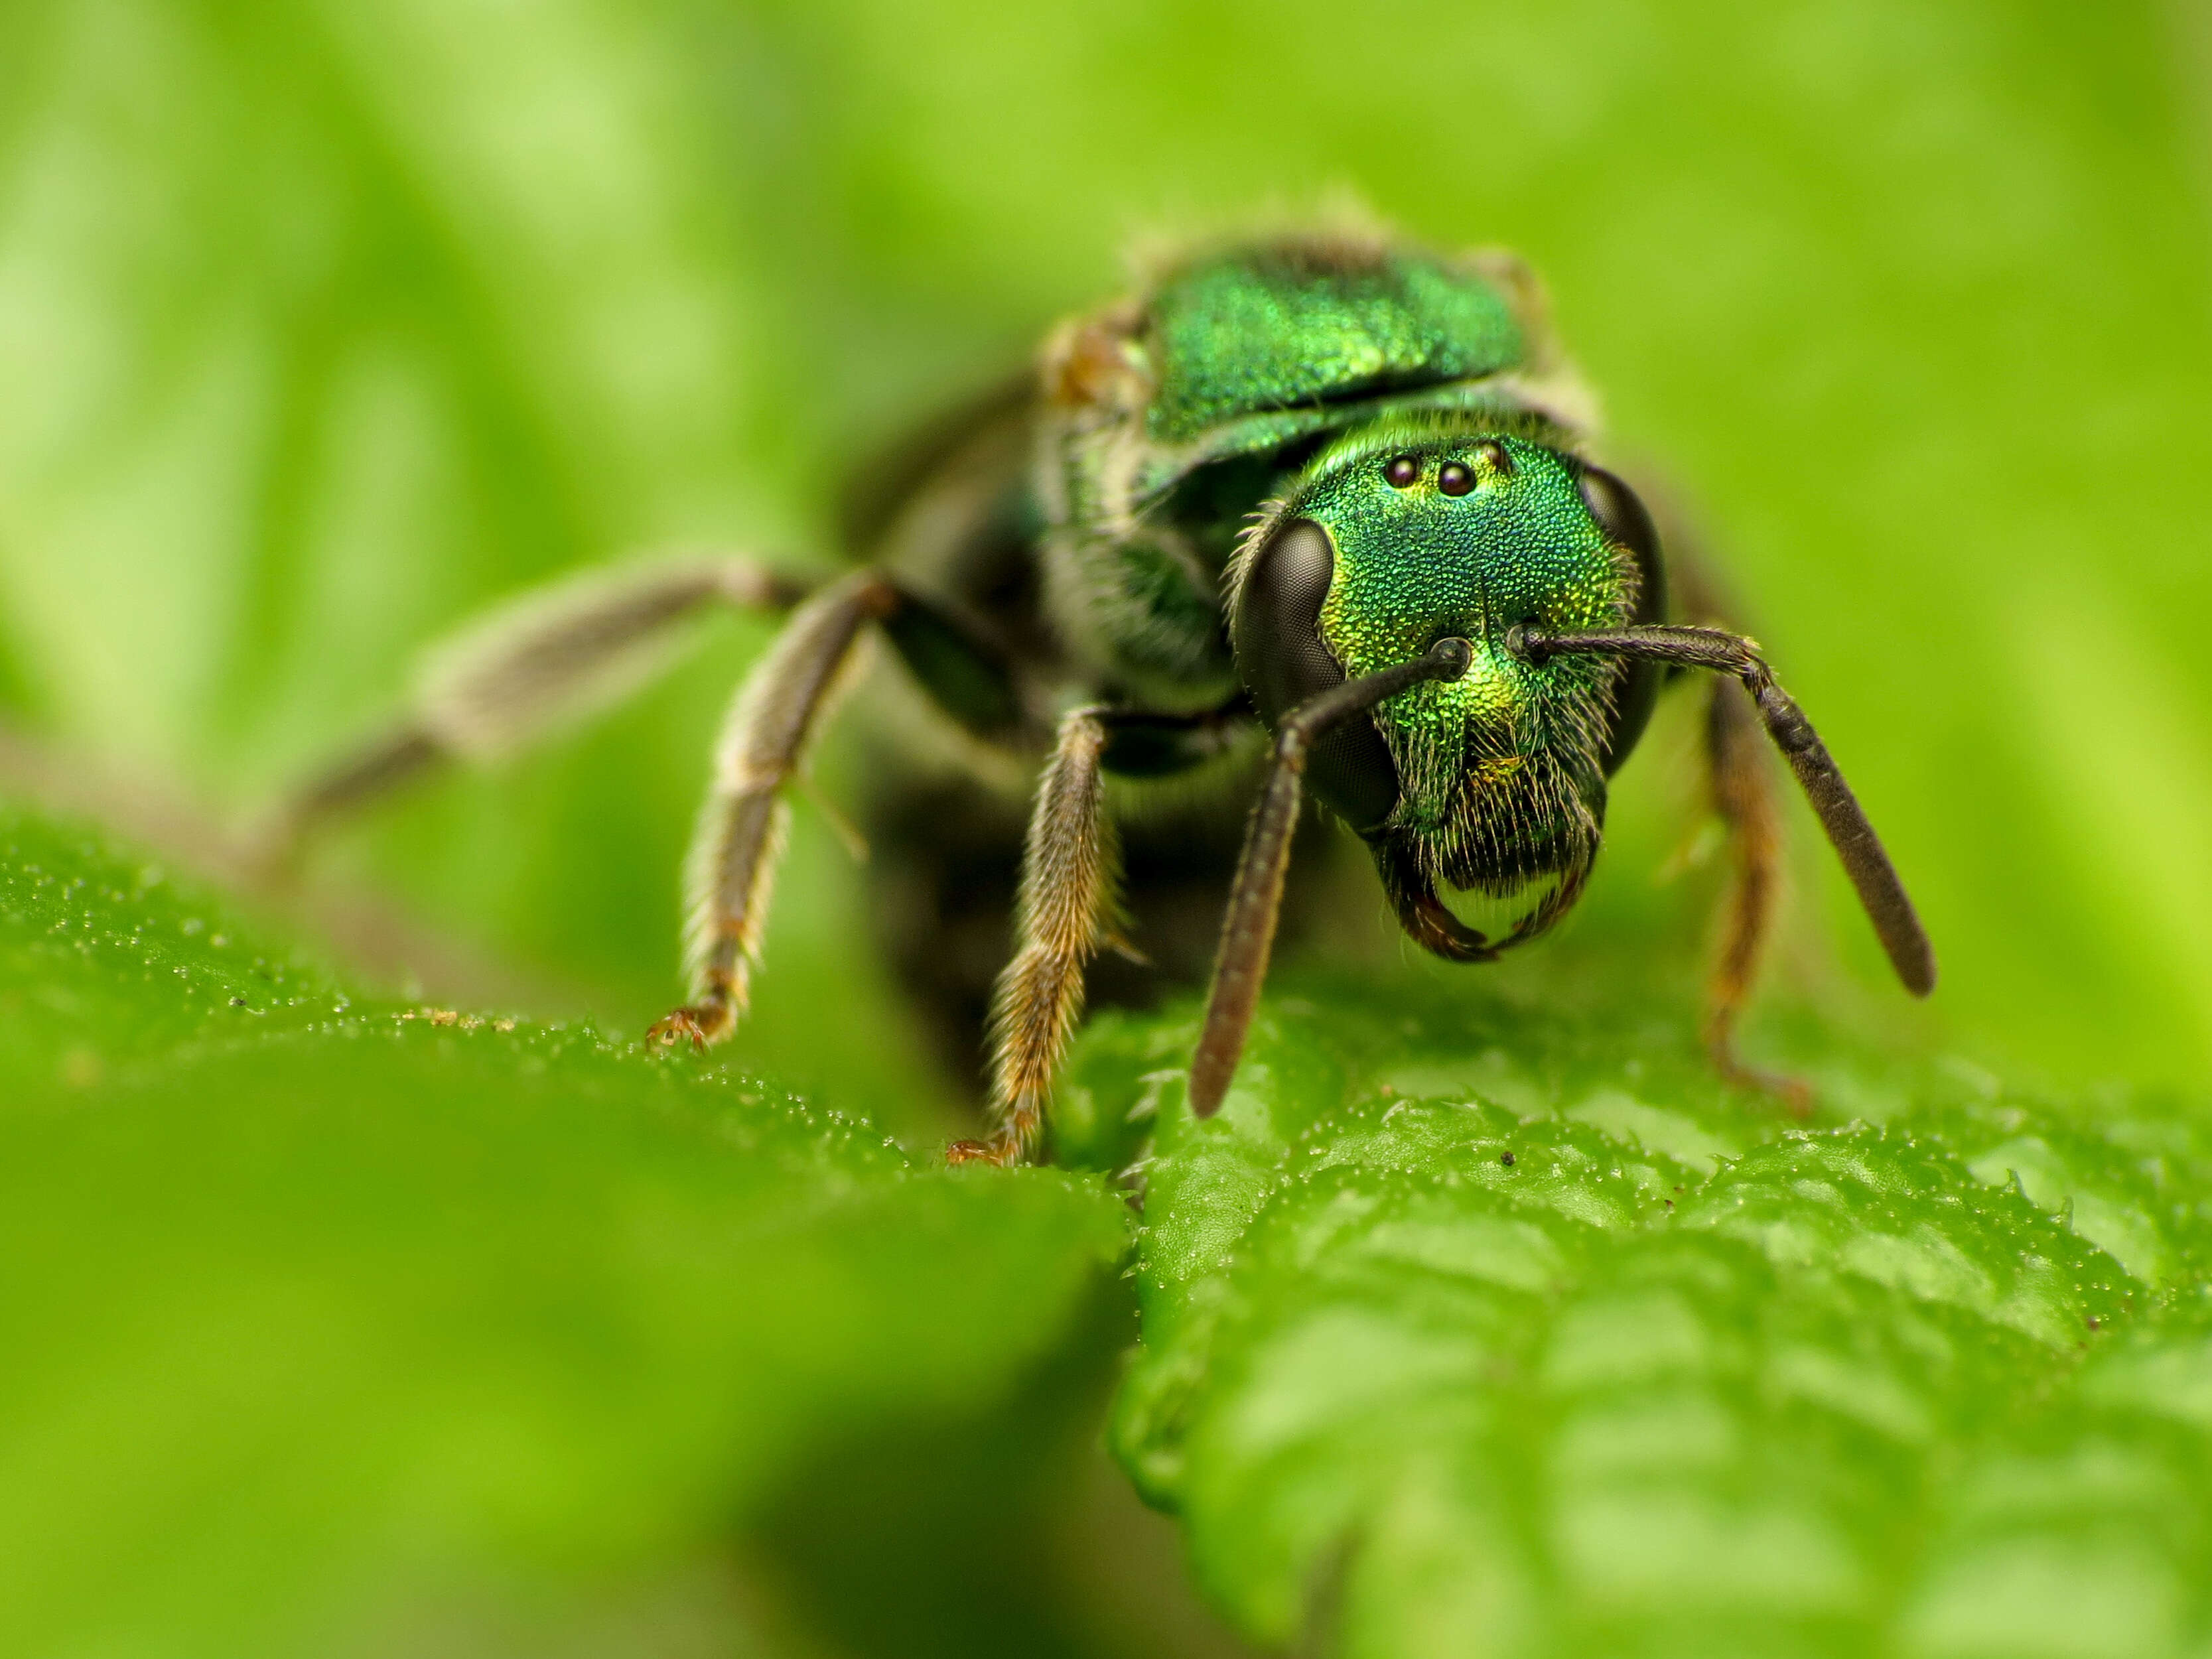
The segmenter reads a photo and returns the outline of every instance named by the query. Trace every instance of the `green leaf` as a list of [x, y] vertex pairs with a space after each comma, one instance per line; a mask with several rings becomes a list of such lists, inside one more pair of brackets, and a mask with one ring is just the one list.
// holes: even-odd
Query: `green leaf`
[[375, 1002], [258, 935], [250, 923], [95, 835], [0, 817], [0, 1074], [10, 1080], [0, 1139], [0, 1649], [31, 1651], [325, 1652], [335, 1634], [404, 1626], [420, 1605], [552, 1576], [581, 1583], [684, 1561], [714, 1546], [803, 1456], [885, 1422], [971, 1407], [1011, 1388], [1069, 1326], [1124, 1244], [1123, 1210], [1092, 1180], [1052, 1172], [948, 1172], [870, 1126], [723, 1070], [653, 1060], [592, 1032]]
[[1192, 1120], [1173, 1067], [1194, 1035], [1189, 1021], [1101, 1023], [1084, 1049], [1079, 1091], [1096, 1120], [1157, 1117], [1141, 1257], [1144, 1346], [1116, 1406], [1114, 1449], [1152, 1501], [1182, 1513], [1204, 1585], [1250, 1636], [1353, 1656], [1674, 1654], [2159, 1655], [2195, 1650], [2212, 1632], [2212, 1135], [2181, 1108], [2131, 1097], [2081, 1108], [2020, 1099], [1963, 1064], [1884, 1076], [1834, 1057], [1811, 1068], [1836, 1121], [1797, 1126], [1715, 1083], [1684, 1031], [1468, 994], [1316, 981], [1273, 1000], [1223, 1113]]

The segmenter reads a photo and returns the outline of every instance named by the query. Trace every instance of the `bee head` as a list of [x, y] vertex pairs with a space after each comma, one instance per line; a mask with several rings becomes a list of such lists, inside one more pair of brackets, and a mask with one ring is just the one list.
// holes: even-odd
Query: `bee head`
[[[1419, 657], [1441, 638], [1463, 636], [1474, 647], [1473, 665], [1459, 679], [1417, 684], [1316, 744], [1305, 774], [1311, 791], [1370, 843], [1402, 925], [1422, 945], [1448, 957], [1478, 958], [1542, 931], [1573, 902], [1595, 855], [1607, 777], [1638, 736], [1658, 682], [1653, 666], [1583, 656], [1532, 663], [1509, 647], [1508, 631], [1521, 624], [1553, 631], [1615, 627], [1660, 615], [1662, 574], [1656, 537], [1643, 506], [1620, 479], [1573, 455], [1557, 432], [1525, 416], [1464, 413], [1443, 424], [1381, 426], [1352, 434], [1318, 458], [1255, 525], [1241, 551], [1231, 595], [1231, 636], [1240, 673], [1258, 711], [1271, 727], [1299, 702], [1343, 681]], [[1474, 924], [1491, 926], [1503, 906], [1502, 939]]]

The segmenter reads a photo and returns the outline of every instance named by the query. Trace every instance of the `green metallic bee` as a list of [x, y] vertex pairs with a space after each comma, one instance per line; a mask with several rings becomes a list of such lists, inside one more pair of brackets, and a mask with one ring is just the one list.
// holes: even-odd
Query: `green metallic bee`
[[[632, 563], [520, 601], [432, 655], [407, 720], [307, 784], [281, 816], [288, 839], [440, 761], [494, 757], [638, 681], [681, 622], [717, 604], [793, 608], [779, 641], [751, 672], [726, 720], [690, 868], [691, 1001], [652, 1027], [653, 1041], [709, 1045], [731, 1033], [745, 1006], [785, 822], [784, 796], [864, 635], [881, 634], [979, 762], [1045, 756], [1023, 843], [1013, 960], [999, 976], [990, 1015], [994, 1132], [949, 1155], [1013, 1163], [1030, 1153], [1097, 954], [1115, 939], [1123, 896], [1107, 777], [1243, 779], [1262, 727], [1273, 744], [1236, 866], [1189, 1092], [1195, 1112], [1216, 1110], [1234, 1073], [1270, 954], [1305, 789], [1364, 841], [1403, 931], [1445, 959], [1484, 962], [1551, 927], [1582, 891], [1600, 844], [1608, 780], [1634, 747], [1665, 677], [1687, 667], [1717, 672], [1707, 732], [1716, 803], [1735, 837], [1736, 892], [1709, 998], [1706, 1038], [1723, 1073], [1743, 1078], [1730, 1046], [1769, 913], [1779, 847], [1761, 723], [1816, 808], [1905, 986], [1924, 995], [1935, 979], [1931, 950], [1887, 856], [1819, 738], [1747, 640], [1711, 626], [1674, 626], [1658, 534], [1634, 493], [1585, 453], [1586, 398], [1551, 338], [1538, 285], [1510, 255], [1440, 256], [1376, 233], [1280, 235], [1188, 252], [1160, 268], [1141, 294], [1058, 330], [1036, 368], [866, 471], [850, 501], [846, 538], [866, 568], [817, 586], [736, 557]], [[1509, 918], [1492, 937], [1467, 919], [1480, 907]], [[1716, 621], [1691, 593], [1691, 620]]]

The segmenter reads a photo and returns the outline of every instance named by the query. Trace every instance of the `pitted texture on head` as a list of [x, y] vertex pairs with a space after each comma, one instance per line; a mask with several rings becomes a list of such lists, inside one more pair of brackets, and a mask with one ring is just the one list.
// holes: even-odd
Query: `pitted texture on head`
[[1277, 242], [1199, 260], [1165, 279], [1152, 297], [1148, 344], [1158, 392], [1146, 419], [1149, 434], [1160, 441], [1184, 442], [1220, 422], [1250, 413], [1480, 377], [1516, 367], [1526, 351], [1522, 329], [1506, 297], [1472, 270], [1425, 253], [1382, 250], [1353, 241]]
[[1466, 637], [1475, 649], [1468, 672], [1452, 682], [1419, 685], [1377, 708], [1373, 724], [1389, 750], [1401, 793], [1376, 840], [1387, 878], [1414, 900], [1437, 886], [1508, 896], [1538, 878], [1559, 878], [1513, 935], [1526, 938], [1571, 901], [1595, 853], [1604, 802], [1604, 769], [1622, 670], [1608, 661], [1531, 663], [1507, 648], [1506, 632], [1516, 623], [1582, 628], [1616, 626], [1635, 612], [1638, 579], [1635, 556], [1596, 521], [1582, 492], [1583, 465], [1523, 423], [1504, 420], [1472, 430], [1424, 422], [1381, 422], [1320, 458], [1273, 511], [1275, 521], [1311, 521], [1326, 531], [1334, 554], [1333, 579], [1317, 618], [1320, 638], [1349, 677], [1416, 658], [1442, 636]]

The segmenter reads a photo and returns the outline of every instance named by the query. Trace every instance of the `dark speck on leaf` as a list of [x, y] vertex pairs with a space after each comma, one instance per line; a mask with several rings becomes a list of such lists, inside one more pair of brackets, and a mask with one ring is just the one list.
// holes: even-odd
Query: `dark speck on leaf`
[[246, 1000], [242, 997], [234, 995], [228, 1000], [230, 1007], [242, 1007], [246, 1006]]
[[1507, 1151], [1501, 1153], [1499, 1161], [1501, 1164], [1506, 1167], [1514, 1167], [1516, 1161], [1515, 1156], [1512, 1152]]

